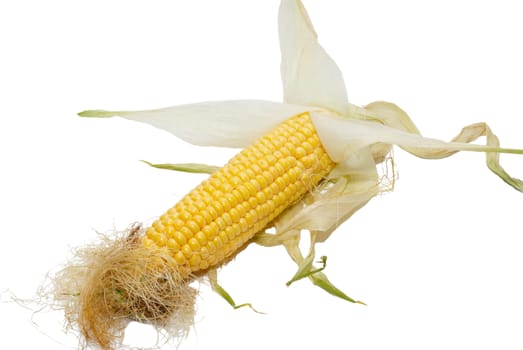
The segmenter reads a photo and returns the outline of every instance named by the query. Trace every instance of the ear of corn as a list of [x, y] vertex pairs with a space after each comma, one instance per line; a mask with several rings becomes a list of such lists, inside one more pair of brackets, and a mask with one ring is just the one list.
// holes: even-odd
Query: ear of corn
[[323, 177], [331, 171], [335, 165], [324, 150], [316, 133], [309, 114], [305, 113], [292, 117], [242, 151], [221, 169], [213, 174], [151, 225], [142, 240], [143, 246], [168, 249], [174, 258], [176, 264], [175, 268], [184, 276], [222, 264], [231, 257], [240, 249], [258, 232], [262, 230], [274, 219], [304, 194], [313, 189]]
[[[309, 113], [293, 116], [242, 151], [222, 168], [214, 173], [160, 217], [147, 229], [134, 228], [115, 239], [107, 239], [101, 244], [86, 247], [76, 253], [76, 257], [56, 278], [51, 292], [64, 308], [68, 326], [79, 328], [87, 344], [95, 344], [105, 349], [117, 348], [129, 321], [133, 320], [151, 324], [179, 339], [187, 332], [194, 318], [195, 290], [189, 285], [195, 276], [208, 275], [212, 287], [234, 305], [233, 299], [216, 283], [215, 268], [227, 262], [248, 243], [255, 234], [263, 230], [288, 208], [299, 201], [307, 192], [313, 191], [318, 184], [335, 166], [320, 142]], [[189, 170], [196, 168], [193, 163], [176, 169]]]

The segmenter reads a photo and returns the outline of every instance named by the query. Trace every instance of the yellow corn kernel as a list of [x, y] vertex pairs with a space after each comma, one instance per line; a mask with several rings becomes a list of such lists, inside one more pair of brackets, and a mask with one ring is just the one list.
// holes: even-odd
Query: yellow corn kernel
[[167, 248], [172, 255], [179, 271], [188, 274], [203, 270], [222, 264], [243, 246], [258, 232], [262, 230], [284, 210], [317, 185], [335, 166], [323, 148], [317, 135], [309, 115], [305, 113], [291, 118], [281, 124], [272, 131], [241, 152], [220, 170], [214, 173], [156, 221], [147, 231], [141, 244]]
[[180, 250], [180, 246], [176, 240], [172, 238], [169, 238], [167, 242], [167, 247], [173, 251], [177, 251]]

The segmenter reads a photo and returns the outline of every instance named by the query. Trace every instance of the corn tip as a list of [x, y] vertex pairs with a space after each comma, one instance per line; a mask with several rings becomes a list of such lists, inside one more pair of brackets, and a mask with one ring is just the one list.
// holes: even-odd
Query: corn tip
[[86, 110], [81, 112], [77, 113], [78, 116], [83, 117], [85, 117], [106, 118], [115, 116], [118, 112], [109, 111], [103, 110]]

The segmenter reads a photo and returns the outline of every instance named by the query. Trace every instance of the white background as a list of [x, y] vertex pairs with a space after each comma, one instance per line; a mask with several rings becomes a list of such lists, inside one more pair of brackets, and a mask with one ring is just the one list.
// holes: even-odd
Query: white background
[[[85, 109], [146, 109], [199, 101], [255, 98], [279, 101], [281, 97], [276, 15], [279, 1], [211, 0], [177, 1], [45, 1], [0, 2], [0, 215], [2, 223], [0, 251], [0, 349], [72, 349], [77, 344], [74, 334], [63, 335], [61, 313], [35, 313], [11, 301], [8, 290], [21, 299], [31, 299], [48, 271], [63, 262], [71, 248], [94, 240], [98, 231], [120, 230], [137, 221], [149, 221], [166, 209], [204, 177], [150, 169], [138, 161], [224, 163], [234, 151], [194, 147], [151, 127], [118, 119], [81, 119], [75, 113]], [[420, 160], [396, 149], [399, 178], [394, 192], [374, 199], [336, 232], [319, 250], [318, 255], [329, 255], [327, 274], [337, 286], [369, 306], [354, 305], [333, 298], [305, 281], [284, 287], [295, 268], [282, 249], [249, 248], [221, 271], [220, 280], [238, 302], [250, 302], [268, 315], [258, 315], [246, 309], [236, 311], [202, 285], [195, 329], [179, 349], [491, 349], [523, 349], [523, 257], [522, 196], [487, 171], [482, 154], [462, 154], [440, 161]], [[351, 102], [362, 105], [375, 100], [389, 100], [405, 108], [426, 136], [450, 139], [466, 124], [487, 120], [505, 147], [523, 147], [523, 67], [521, 10], [517, 1], [364, 1], [304, 0], [322, 43], [343, 70]], [[151, 343], [149, 329], [137, 326], [129, 332], [127, 340], [140, 347]], [[523, 177], [523, 156], [501, 156], [508, 171]]]

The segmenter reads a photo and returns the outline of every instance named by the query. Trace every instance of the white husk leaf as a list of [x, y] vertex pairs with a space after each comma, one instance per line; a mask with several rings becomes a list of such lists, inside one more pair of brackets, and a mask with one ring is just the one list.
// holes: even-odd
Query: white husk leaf
[[182, 105], [152, 110], [134, 111], [114, 111], [92, 110], [79, 113], [80, 116], [89, 117], [108, 117], [119, 116], [123, 118], [149, 124], [169, 132], [183, 140], [195, 145], [206, 146], [241, 148], [247, 147], [255, 140], [267, 133], [283, 121], [295, 115], [308, 111], [310, 107], [259, 100], [237, 100], [235, 101], [216, 101]]
[[447, 142], [396, 129], [379, 123], [365, 120], [343, 118], [327, 111], [312, 111], [311, 115], [313, 122], [325, 148], [332, 160], [339, 163], [361, 149], [379, 143], [397, 145], [415, 155], [424, 158], [440, 158], [448, 156], [458, 151], [492, 152], [509, 153], [523, 153], [521, 150], [501, 148], [493, 144], [479, 145], [467, 143], [478, 133], [473, 131], [477, 124], [467, 127], [464, 135], [457, 137], [451, 142]]
[[321, 107], [330, 109], [342, 114], [346, 112], [348, 105], [346, 89], [342, 73], [334, 61], [319, 44], [313, 26], [305, 9], [300, 1], [294, 0], [283, 0], [280, 5], [279, 16], [279, 34], [282, 59], [281, 64], [281, 72], [284, 94], [284, 101], [288, 103]]

